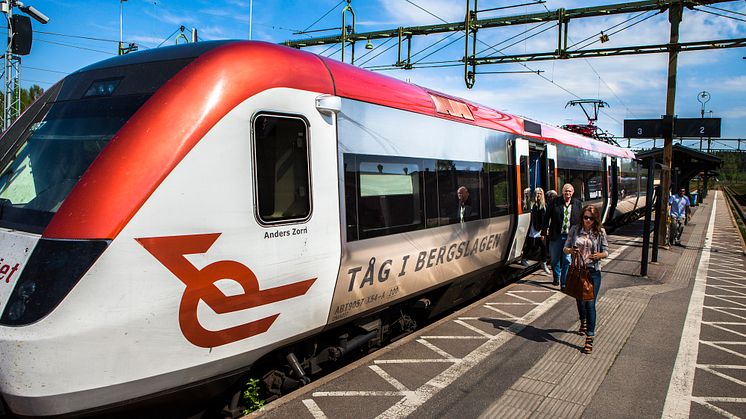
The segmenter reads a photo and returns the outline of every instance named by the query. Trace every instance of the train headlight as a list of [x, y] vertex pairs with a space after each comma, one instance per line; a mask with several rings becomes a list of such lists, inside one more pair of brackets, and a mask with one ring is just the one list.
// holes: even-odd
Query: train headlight
[[20, 276], [0, 319], [0, 325], [17, 326], [29, 324], [37, 321], [48, 314], [57, 307], [108, 246], [108, 241], [102, 240], [53, 240], [41, 238], [38, 243]]
[[27, 303], [32, 296], [36, 289], [36, 281], [28, 281], [20, 284], [18, 288], [18, 298], [9, 305], [8, 312], [8, 318], [13, 321], [16, 321], [22, 317], [25, 312]]

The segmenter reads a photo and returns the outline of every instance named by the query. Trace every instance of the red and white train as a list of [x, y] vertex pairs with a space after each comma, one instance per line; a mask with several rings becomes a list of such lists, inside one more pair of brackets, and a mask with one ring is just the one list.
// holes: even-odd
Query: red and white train
[[[159, 402], [175, 394], [214, 395], [234, 385], [248, 373], [262, 378], [270, 395], [304, 383], [324, 364], [412, 329], [417, 318], [431, 316], [492, 286], [500, 269], [519, 258], [529, 222], [522, 191], [526, 188], [556, 189], [570, 181], [581, 199], [599, 206], [608, 222], [643, 206], [645, 198], [638, 165], [630, 151], [319, 56], [281, 46], [257, 42], [229, 41], [199, 43], [140, 52], [103, 61], [71, 74], [43, 94], [0, 139], [0, 396], [7, 411], [23, 416], [91, 414]], [[455, 213], [457, 188], [468, 187], [470, 210], [462, 221]]]

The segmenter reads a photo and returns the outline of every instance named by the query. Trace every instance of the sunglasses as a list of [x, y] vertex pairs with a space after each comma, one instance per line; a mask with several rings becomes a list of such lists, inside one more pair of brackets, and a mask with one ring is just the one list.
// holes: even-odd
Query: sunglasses
[[593, 217], [589, 216], [583, 216], [583, 220], [593, 220]]

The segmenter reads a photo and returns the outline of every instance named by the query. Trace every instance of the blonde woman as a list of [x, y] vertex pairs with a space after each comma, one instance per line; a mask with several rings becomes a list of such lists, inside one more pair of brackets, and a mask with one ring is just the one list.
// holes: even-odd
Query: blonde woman
[[542, 268], [545, 274], [550, 273], [546, 263], [547, 258], [546, 253], [546, 247], [544, 243], [544, 238], [541, 234], [543, 221], [546, 211], [546, 205], [544, 191], [541, 187], [537, 187], [534, 192], [534, 197], [530, 211], [531, 215], [530, 227], [527, 237], [527, 244], [524, 252], [534, 256], [538, 250]]

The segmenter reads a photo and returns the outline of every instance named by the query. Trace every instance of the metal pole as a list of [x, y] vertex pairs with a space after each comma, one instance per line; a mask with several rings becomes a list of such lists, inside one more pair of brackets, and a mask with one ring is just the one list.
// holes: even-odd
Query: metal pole
[[652, 210], [652, 206], [653, 202], [651, 198], [653, 195], [654, 160], [649, 160], [647, 176], [646, 195], [646, 202], [644, 223], [643, 230], [643, 240], [640, 276], [645, 277], [647, 276], [648, 268], [648, 257], [650, 241], [650, 234]]
[[[653, 240], [653, 245], [651, 258], [651, 262], [658, 262], [658, 251], [660, 240], [666, 241], [666, 222], [667, 216], [666, 212], [668, 196], [667, 190], [665, 193], [661, 188], [657, 197], [657, 203], [655, 211], [655, 216], [656, 228], [654, 229]], [[661, 179], [662, 179], [666, 170], [666, 166], [661, 166]]]
[[4, 56], [5, 63], [4, 84], [5, 84], [3, 114], [3, 129], [6, 130], [11, 124], [13, 120], [13, 98], [15, 93], [14, 76], [14, 55], [12, 52], [11, 43], [14, 35], [12, 25], [13, 8], [15, 5], [13, 1], [9, 1], [7, 4], [8, 9], [6, 14], [7, 20], [8, 35], [7, 38], [8, 42]]
[[[671, 118], [670, 132], [666, 130], [664, 139], [663, 160], [663, 167], [660, 191], [659, 212], [663, 205], [663, 200], [667, 198], [671, 181], [673, 130], [675, 110], [675, 102], [678, 52], [679, 31], [679, 27], [682, 17], [682, 6], [681, 2], [673, 2], [669, 8], [670, 38], [667, 97], [666, 104], [666, 116]], [[665, 232], [666, 226], [659, 215], [666, 215], [660, 213], [656, 215], [656, 220], [658, 236], [656, 239], [656, 247], [664, 244], [659, 241], [662, 237], [665, 241]], [[654, 259], [657, 252], [654, 249]]]
[[250, 0], [250, 7], [249, 26], [249, 40], [252, 40], [252, 33], [253, 13], [253, 0]]

